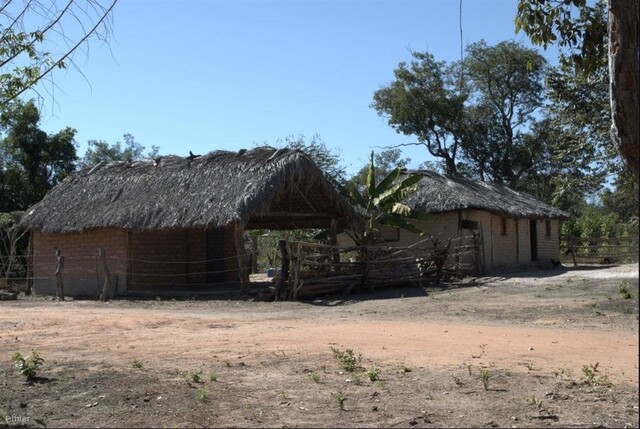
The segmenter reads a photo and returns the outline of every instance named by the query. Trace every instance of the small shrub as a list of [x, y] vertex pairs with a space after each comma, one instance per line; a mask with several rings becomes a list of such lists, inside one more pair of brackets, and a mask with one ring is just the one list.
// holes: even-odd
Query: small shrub
[[309, 378], [316, 383], [319, 383], [320, 377], [318, 373], [314, 372], [309, 372], [311, 373], [308, 373]]
[[367, 375], [372, 382], [378, 380], [381, 370], [378, 368], [374, 366], [368, 369], [367, 374]]
[[202, 378], [202, 371], [197, 371], [193, 370], [195, 371], [191, 371], [184, 373], [183, 374], [183, 375], [187, 380], [189, 382], [200, 384], [204, 383], [204, 380]]
[[344, 370], [351, 373], [355, 372], [358, 368], [362, 357], [360, 355], [356, 358], [352, 349], [347, 349], [343, 351], [333, 347], [331, 349], [335, 358], [340, 362]]
[[32, 351], [31, 355], [27, 356], [23, 356], [19, 351], [15, 353], [12, 358], [12, 362], [14, 365], [23, 376], [25, 376], [28, 381], [31, 381], [37, 377], [37, 373], [38, 369], [42, 364], [44, 360], [36, 351]]
[[603, 386], [611, 386], [607, 376], [597, 376], [598, 370], [599, 362], [596, 362], [596, 364], [583, 365], [582, 371], [584, 375], [582, 382], [584, 384], [592, 387]]
[[207, 401], [209, 394], [208, 390], [206, 388], [202, 387], [201, 387], [196, 390], [196, 397], [199, 401], [203, 402]]
[[209, 380], [213, 382], [217, 382], [218, 380], [218, 375], [215, 371], [211, 371], [209, 374]]
[[142, 362], [136, 359], [135, 358], [132, 362], [132, 367], [136, 369], [142, 369], [144, 365], [143, 364]]
[[490, 375], [488, 370], [486, 369], [481, 369], [480, 372], [480, 378], [482, 382], [484, 390], [488, 390], [488, 386]]
[[542, 407], [541, 406], [542, 402], [534, 395], [532, 395], [530, 396], [525, 398], [525, 403], [530, 406]]
[[346, 396], [340, 391], [339, 391], [335, 394], [335, 398], [338, 405], [338, 407], [341, 411], [345, 411], [344, 404], [346, 400]]
[[633, 296], [629, 290], [626, 285], [622, 285], [619, 290], [619, 293], [623, 299], [627, 300], [633, 298]]

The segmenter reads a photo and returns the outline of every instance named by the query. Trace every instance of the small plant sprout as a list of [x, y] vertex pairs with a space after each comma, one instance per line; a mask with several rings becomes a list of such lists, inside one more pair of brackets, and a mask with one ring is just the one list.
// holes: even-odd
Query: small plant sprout
[[488, 387], [490, 375], [488, 370], [486, 369], [481, 369], [480, 372], [480, 378], [482, 382], [484, 390], [488, 390]]
[[340, 391], [339, 391], [334, 395], [339, 409], [342, 411], [344, 411], [345, 410], [344, 405], [346, 400], [346, 396]]
[[183, 375], [187, 380], [189, 382], [200, 384], [204, 383], [204, 381], [202, 377], [202, 371], [197, 371], [193, 370], [185, 373]]
[[33, 381], [37, 377], [37, 373], [38, 369], [42, 364], [44, 360], [36, 351], [32, 351], [31, 355], [27, 356], [23, 356], [19, 351], [15, 353], [12, 358], [12, 362], [21, 374], [29, 381]]
[[196, 390], [196, 397], [199, 401], [204, 402], [208, 400], [209, 393], [207, 389], [203, 387], [201, 387]]
[[387, 390], [388, 388], [387, 382], [383, 380], [379, 380], [377, 384], [382, 390]]
[[311, 380], [316, 383], [319, 383], [320, 377], [318, 373], [316, 372], [309, 372], [308, 375]]
[[142, 362], [136, 359], [135, 358], [132, 362], [132, 367], [136, 369], [142, 369], [144, 365], [143, 364]]
[[402, 369], [401, 370], [402, 375], [406, 375], [408, 373], [412, 372], [412, 369], [407, 367], [403, 365]]
[[531, 406], [535, 406], [539, 408], [541, 407], [542, 403], [535, 395], [531, 395], [531, 396], [525, 398], [524, 400], [527, 405]]
[[209, 380], [213, 382], [217, 382], [218, 380], [218, 376], [217, 372], [213, 371], [212, 370], [209, 374]]
[[633, 296], [629, 290], [626, 284], [624, 284], [620, 287], [619, 292], [619, 293], [623, 299], [627, 300], [633, 298]]
[[367, 372], [367, 375], [372, 382], [378, 380], [381, 370], [375, 366], [373, 366], [369, 368]]
[[607, 375], [601, 376], [597, 376], [598, 370], [599, 362], [594, 363], [596, 364], [583, 365], [582, 371], [584, 375], [582, 380], [583, 384], [593, 387], [600, 386], [605, 386], [609, 387], [612, 385], [609, 381]]

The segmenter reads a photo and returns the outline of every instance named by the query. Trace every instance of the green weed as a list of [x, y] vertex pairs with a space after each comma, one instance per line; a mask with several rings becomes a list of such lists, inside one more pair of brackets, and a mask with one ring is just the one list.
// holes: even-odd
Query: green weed
[[488, 390], [488, 386], [490, 377], [489, 371], [486, 369], [481, 369], [480, 372], [480, 378], [482, 382], [484, 390]]
[[351, 373], [355, 372], [359, 367], [359, 363], [363, 357], [360, 355], [356, 358], [352, 349], [347, 349], [343, 351], [333, 347], [331, 347], [332, 352], [334, 357], [340, 362], [344, 370]]
[[29, 356], [24, 356], [19, 352], [15, 353], [12, 358], [12, 362], [14, 365], [23, 376], [25, 376], [28, 381], [31, 381], [37, 377], [37, 373], [38, 369], [45, 360], [34, 350]]
[[347, 398], [346, 397], [343, 392], [339, 391], [334, 395], [339, 409], [342, 411], [344, 411], [345, 410], [344, 405]]
[[318, 373], [314, 372], [309, 372], [311, 373], [308, 373], [309, 378], [316, 383], [319, 383], [320, 377]]
[[143, 365], [144, 366], [142, 362], [136, 359], [135, 358], [132, 362], [132, 367], [136, 369], [143, 369]]
[[209, 392], [206, 388], [202, 387], [201, 387], [196, 390], [196, 397], [199, 401], [203, 402], [207, 401], [209, 396]]
[[374, 366], [373, 366], [369, 368], [367, 372], [367, 375], [372, 382], [378, 380], [381, 370], [378, 368]]
[[622, 285], [619, 290], [619, 293], [623, 299], [627, 300], [633, 298], [633, 296], [627, 287], [627, 285]]
[[213, 382], [217, 382], [218, 380], [218, 376], [217, 372], [213, 371], [212, 370], [209, 374], [209, 380]]

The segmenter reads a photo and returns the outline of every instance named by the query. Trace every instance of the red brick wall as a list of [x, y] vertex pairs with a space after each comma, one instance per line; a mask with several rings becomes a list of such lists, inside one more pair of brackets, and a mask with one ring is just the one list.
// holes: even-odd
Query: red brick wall
[[57, 262], [55, 255], [55, 249], [60, 248], [65, 259], [65, 263], [63, 275], [65, 294], [72, 296], [98, 296], [101, 289], [104, 284], [104, 278], [101, 263], [97, 263], [96, 253], [98, 248], [103, 248], [106, 254], [107, 264], [113, 278], [117, 280], [118, 284], [117, 293], [125, 291], [126, 283], [126, 234], [124, 230], [109, 229], [65, 234], [42, 233], [38, 231], [32, 231], [33, 242], [34, 288], [36, 293], [55, 294], [55, 280], [54, 276]]

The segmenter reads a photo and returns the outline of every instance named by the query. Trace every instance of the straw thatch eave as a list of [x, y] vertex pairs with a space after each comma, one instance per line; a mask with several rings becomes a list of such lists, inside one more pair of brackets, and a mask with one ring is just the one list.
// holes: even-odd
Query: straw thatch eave
[[406, 202], [410, 207], [432, 214], [451, 212], [461, 210], [482, 210], [505, 217], [519, 219], [523, 218], [534, 219], [569, 219], [568, 214], [554, 207], [548, 205], [528, 195], [513, 190], [505, 186], [470, 180], [460, 176], [445, 176], [429, 171], [411, 171], [424, 177], [419, 181], [417, 191], [408, 198]]
[[[273, 227], [290, 228], [293, 220], [287, 218], [287, 213], [305, 216], [306, 224], [324, 226], [324, 218], [327, 213], [339, 219], [342, 225], [346, 225], [356, 220], [357, 216], [350, 205], [344, 200], [309, 157], [300, 151], [263, 147], [239, 152], [215, 151], [197, 158], [170, 156], [152, 160], [104, 163], [83, 170], [69, 177], [50, 191], [42, 201], [27, 210], [21, 221], [22, 227], [47, 232], [66, 233], [108, 228], [121, 228], [134, 231], [223, 227], [236, 223], [261, 225], [261, 219]], [[295, 199], [303, 199], [299, 192], [308, 192], [315, 198], [320, 199], [316, 207], [298, 203]], [[270, 216], [274, 204], [278, 204], [278, 216]]]

